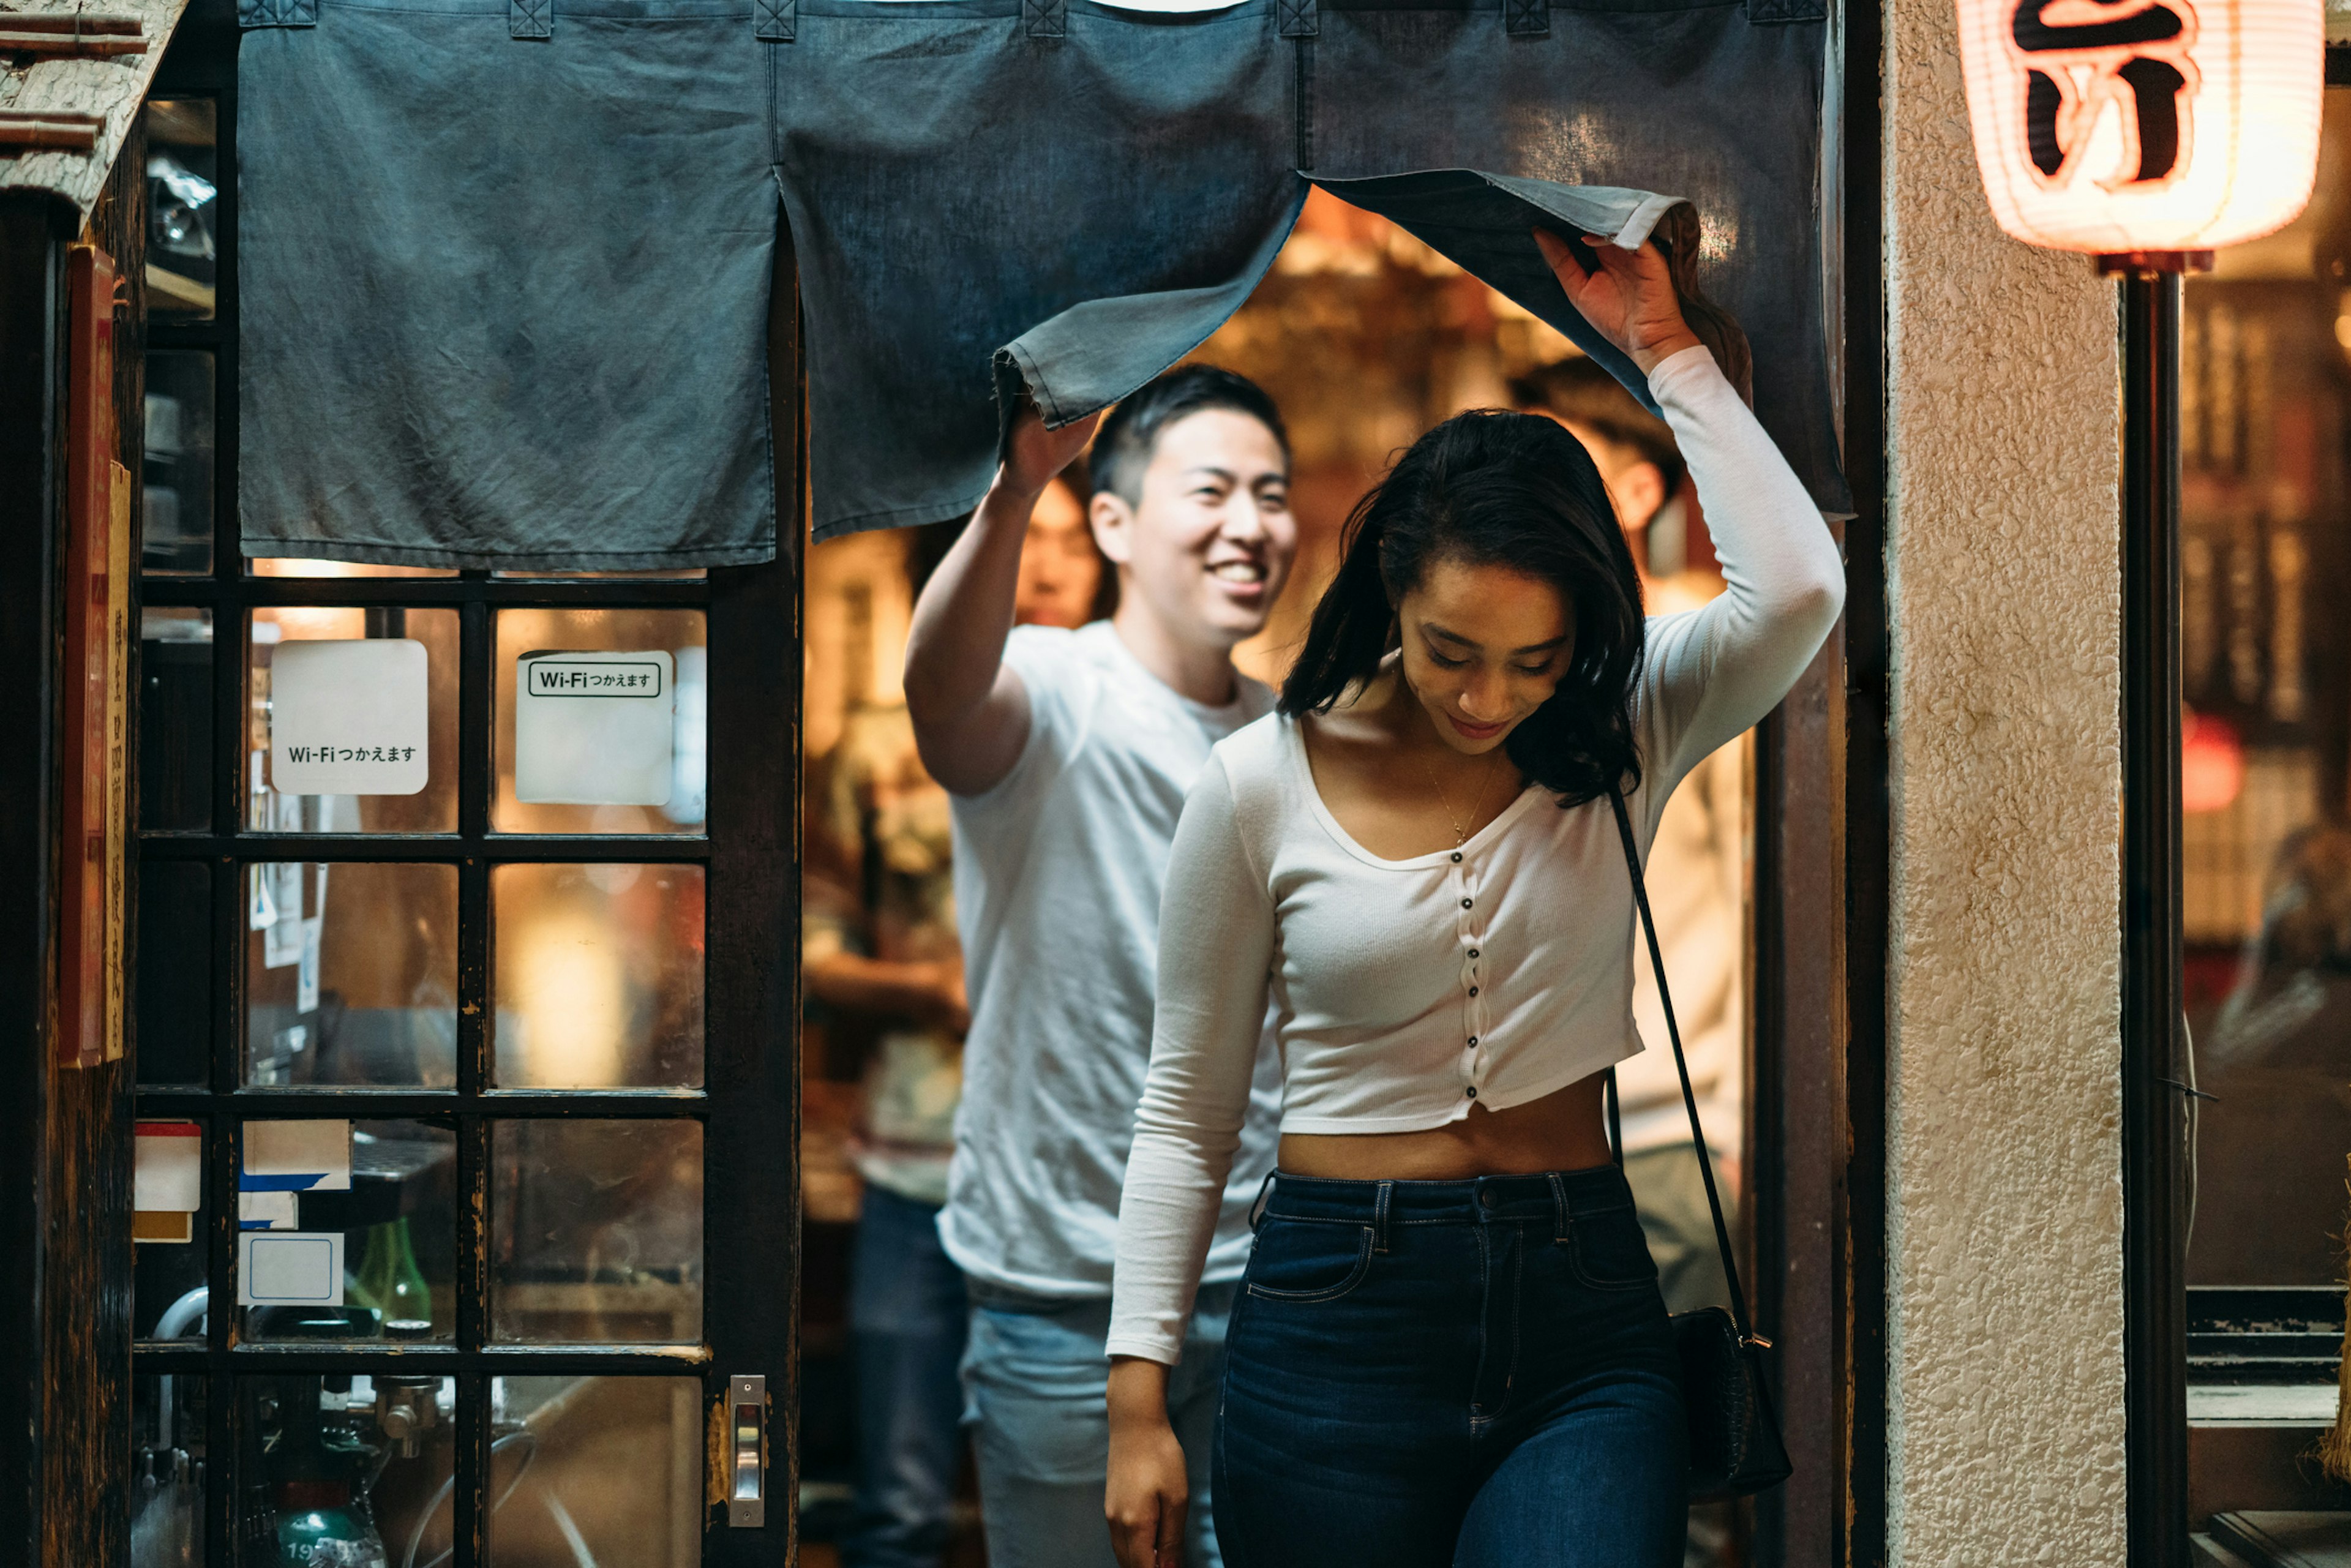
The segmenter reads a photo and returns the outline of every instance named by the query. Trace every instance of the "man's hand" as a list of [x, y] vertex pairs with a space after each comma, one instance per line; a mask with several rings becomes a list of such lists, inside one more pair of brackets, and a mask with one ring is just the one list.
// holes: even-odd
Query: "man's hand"
[[1121, 1568], [1180, 1568], [1188, 1499], [1188, 1479], [1184, 1452], [1165, 1411], [1168, 1367], [1139, 1357], [1114, 1357], [1109, 1381], [1110, 1446], [1105, 1508], [1115, 1558]]
[[1604, 237], [1583, 235], [1600, 266], [1587, 273], [1566, 241], [1549, 230], [1532, 230], [1536, 242], [1572, 303], [1601, 334], [1628, 355], [1645, 376], [1662, 360], [1700, 342], [1683, 318], [1666, 258], [1654, 242], [1645, 242], [1637, 251], [1627, 251]]
[[922, 1014], [925, 1020], [958, 1036], [968, 1032], [970, 1017], [964, 970], [960, 960], [951, 958], [921, 965], [926, 978]]
[[1055, 430], [1048, 430], [1034, 404], [1026, 402], [1015, 416], [1006, 456], [995, 482], [996, 487], [1031, 501], [1081, 452], [1102, 416], [1099, 411]]

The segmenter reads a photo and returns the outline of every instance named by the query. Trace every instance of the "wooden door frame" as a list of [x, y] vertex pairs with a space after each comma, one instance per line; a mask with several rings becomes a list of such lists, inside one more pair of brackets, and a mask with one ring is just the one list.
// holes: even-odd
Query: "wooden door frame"
[[[26, 192], [0, 193], [0, 1343], [10, 1346], [0, 1385], [0, 1558], [58, 1568], [120, 1563], [128, 1547], [131, 1154], [128, 1058], [85, 1070], [56, 1067], [57, 950], [63, 705], [59, 671], [66, 517], [67, 250], [84, 232], [78, 211], [59, 198]], [[144, 141], [133, 126], [87, 225], [129, 286], [129, 309], [116, 319], [116, 459], [138, 474], [143, 430]]]
[[1885, 1389], [1885, 1050], [1890, 818], [1887, 765], [1885, 543], [1885, 289], [1880, 98], [1882, 16], [1874, 5], [1851, 5], [1838, 16], [1839, 91], [1823, 108], [1837, 117], [1841, 176], [1833, 215], [1841, 236], [1843, 453], [1856, 515], [1843, 527], [1847, 584], [1844, 617], [1797, 685], [1758, 734], [1755, 852], [1757, 995], [1750, 1170], [1759, 1328], [1774, 1341], [1780, 1408], [1796, 1469], [1789, 1483], [1757, 1502], [1756, 1561], [1766, 1568], [1869, 1568], [1886, 1558]]

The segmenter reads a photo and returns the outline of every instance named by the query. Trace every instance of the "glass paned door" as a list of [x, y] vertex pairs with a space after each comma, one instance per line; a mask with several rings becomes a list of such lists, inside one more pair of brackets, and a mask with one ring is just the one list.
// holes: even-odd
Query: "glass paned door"
[[[630, 577], [399, 570], [243, 557], [236, 537], [235, 34], [198, 15], [173, 44], [150, 120], [213, 194], [182, 215], [186, 303], [151, 317], [153, 440], [140, 664], [141, 905], [135, 967], [141, 1203], [134, 1265], [132, 1564], [250, 1568], [681, 1568], [784, 1560], [794, 1512], [733, 1507], [735, 1488], [786, 1485], [797, 1231], [792, 960], [797, 951], [795, 734], [798, 564]], [[744, 1480], [716, 1435], [742, 1425], [728, 1394], [748, 1377], [774, 1392]], [[778, 335], [781, 451], [794, 451], [797, 339]], [[796, 538], [797, 475], [782, 465], [783, 538]]]

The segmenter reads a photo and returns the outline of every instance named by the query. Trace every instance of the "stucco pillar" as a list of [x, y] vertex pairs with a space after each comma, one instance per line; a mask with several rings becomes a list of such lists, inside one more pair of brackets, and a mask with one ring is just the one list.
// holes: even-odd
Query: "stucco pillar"
[[2125, 1441], [2119, 1102], [2119, 367], [2116, 286], [2095, 278], [2086, 258], [2041, 254], [2001, 236], [1989, 214], [1973, 161], [1950, 0], [1888, 0], [1885, 31], [1884, 164], [1887, 295], [1887, 444], [1892, 839], [1888, 991], [1888, 1529], [1891, 1561], [1907, 1568], [2043, 1563], [2078, 1568], [2125, 1563]]

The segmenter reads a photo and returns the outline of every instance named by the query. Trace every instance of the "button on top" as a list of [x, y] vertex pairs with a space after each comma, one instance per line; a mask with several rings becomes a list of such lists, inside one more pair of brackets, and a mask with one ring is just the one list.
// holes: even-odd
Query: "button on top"
[[1459, 851], [1451, 852], [1450, 859], [1454, 863], [1458, 863], [1462, 862], [1463, 856]]
[[[1496, 1191], [1490, 1188], [1481, 1189], [1479, 1196], [1479, 1202], [1481, 1207], [1490, 1209], [1499, 1206], [1499, 1199]], [[1474, 1088], [1470, 1092], [1474, 1094]]]
[[1461, 907], [1466, 910], [1472, 907], [1472, 900], [1466, 897], [1460, 901]]
[[1473, 1085], [1465, 1090], [1465, 1097], [1474, 1100], [1477, 1095], [1477, 1090]]
[[1479, 949], [1475, 948], [1468, 949], [1468, 956], [1475, 960], [1480, 956]]
[[1479, 994], [1479, 988], [1474, 986], [1468, 988], [1468, 995], [1474, 998]]
[[1473, 1048], [1479, 1044], [1479, 1036], [1473, 1035], [1468, 1037], [1468, 1044]]

